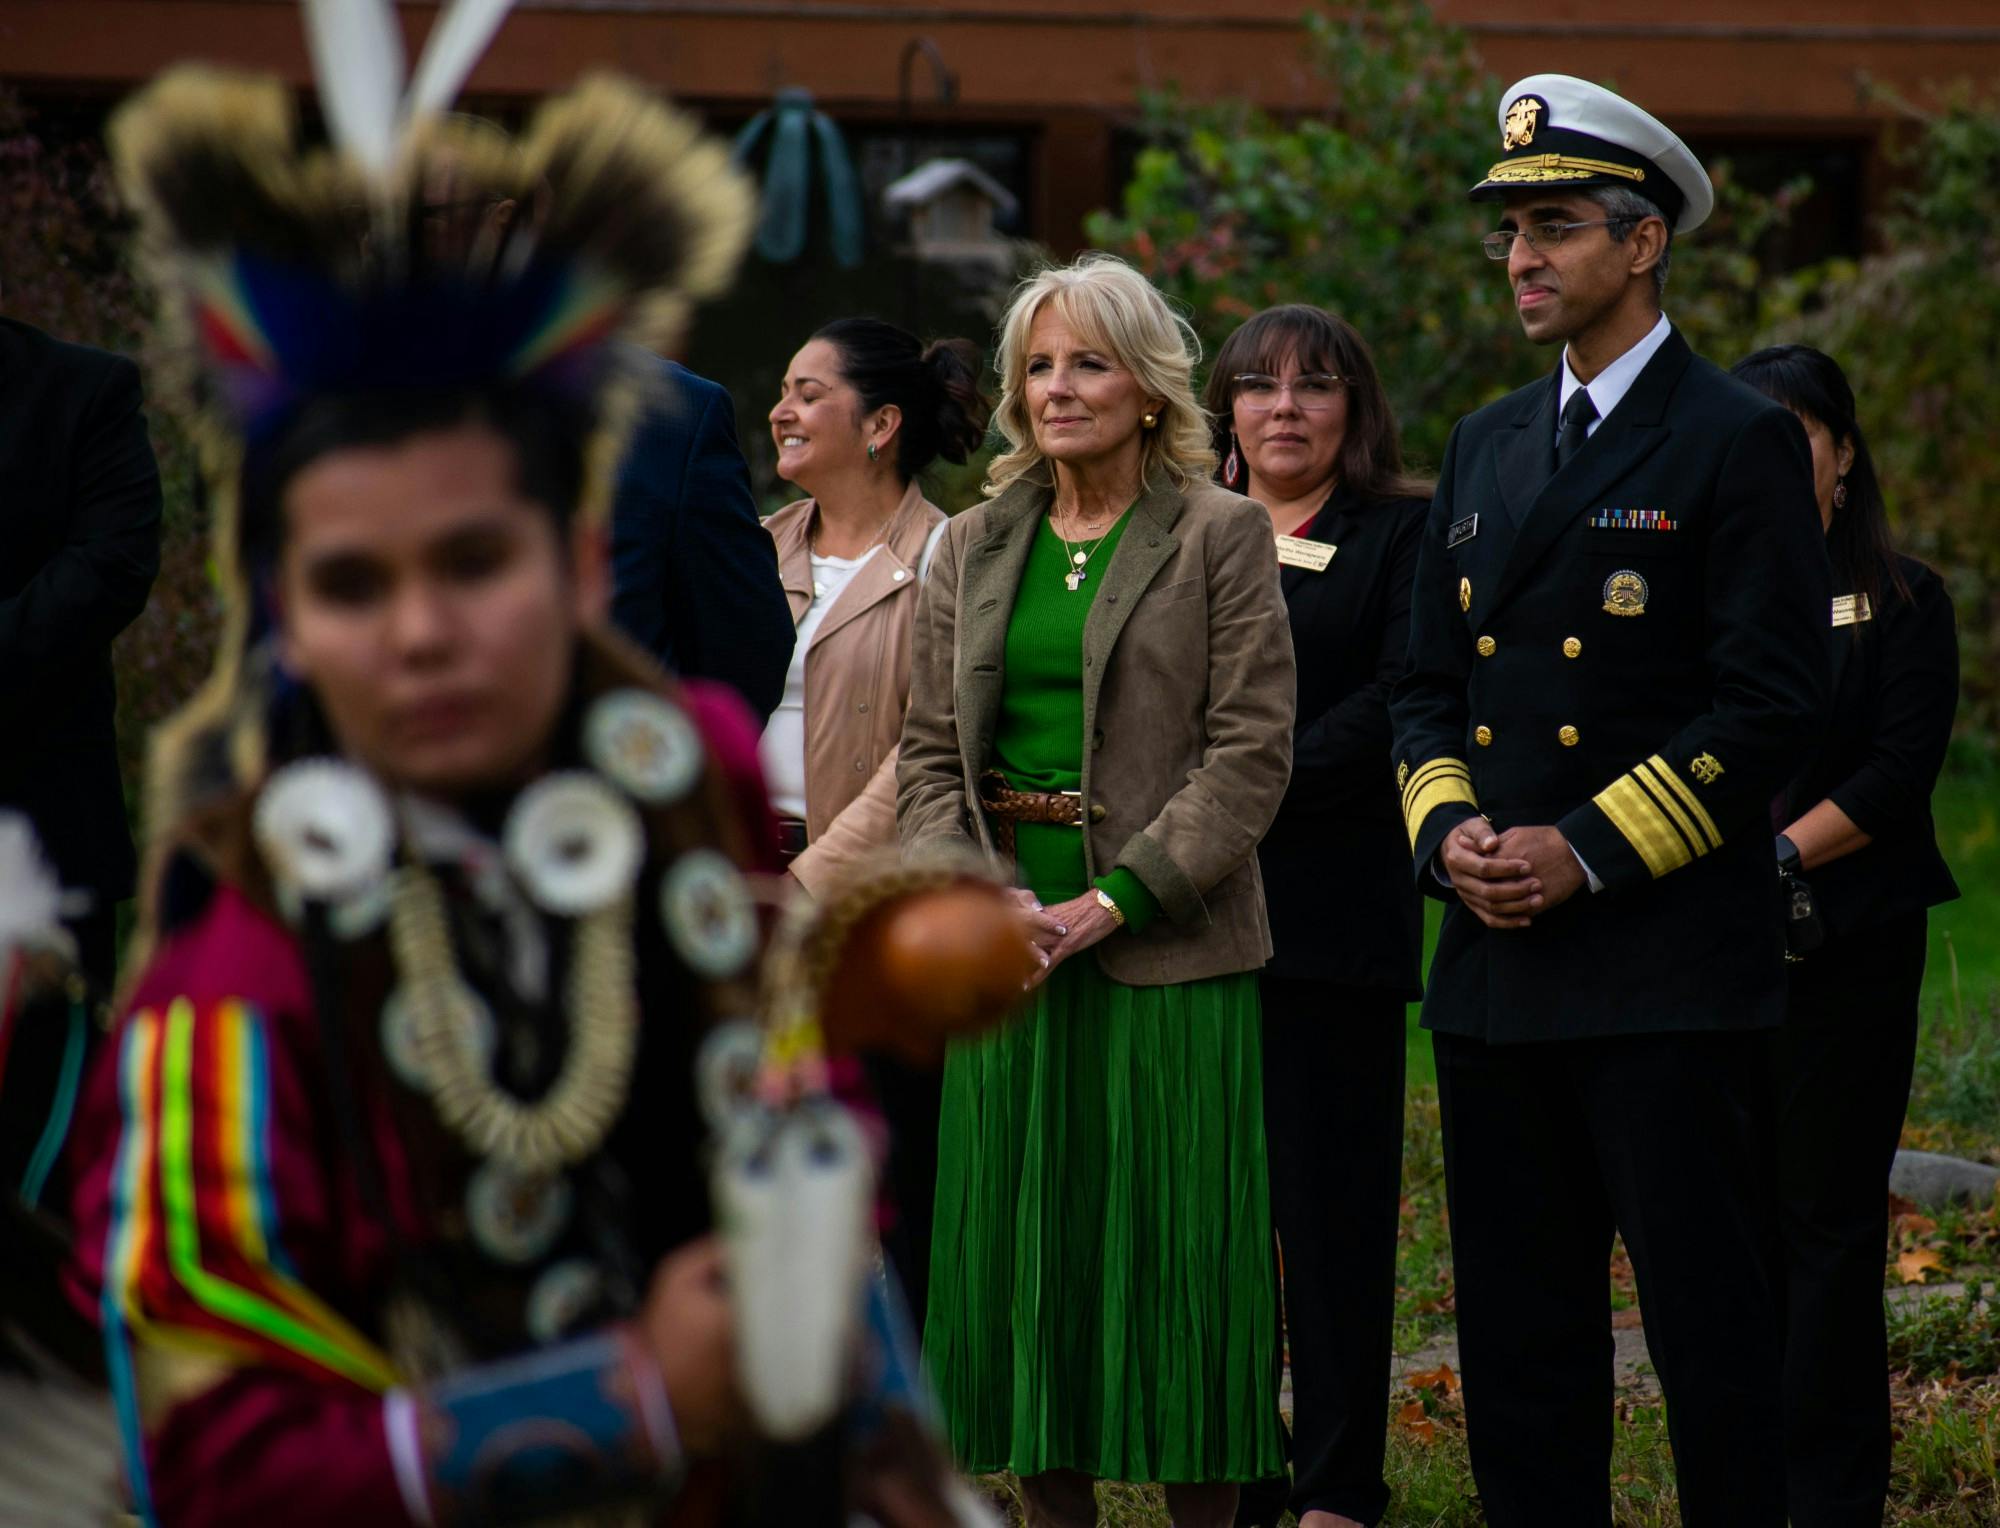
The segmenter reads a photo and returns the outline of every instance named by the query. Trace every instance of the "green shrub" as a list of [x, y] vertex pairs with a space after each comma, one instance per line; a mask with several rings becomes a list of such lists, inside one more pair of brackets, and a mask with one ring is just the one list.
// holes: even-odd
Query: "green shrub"
[[[1370, 341], [1413, 458], [1435, 462], [1458, 417], [1545, 372], [1553, 360], [1521, 337], [1504, 277], [1476, 248], [1492, 212], [1468, 205], [1462, 192], [1495, 153], [1494, 103], [1503, 82], [1484, 72], [1465, 33], [1435, 18], [1425, 0], [1361, 0], [1338, 15], [1307, 14], [1305, 51], [1324, 87], [1306, 115], [1280, 120], [1241, 101], [1190, 102], [1170, 92], [1148, 98], [1142, 123], [1146, 141], [1118, 206], [1087, 224], [1092, 240], [1129, 258], [1186, 307], [1210, 352], [1245, 317], [1274, 302], [1311, 302], [1343, 313]], [[1716, 215], [1675, 251], [1667, 309], [1698, 350], [1725, 366], [1765, 343], [1797, 338], [1832, 352], [1852, 375], [1901, 538], [1944, 571], [1958, 605], [1966, 679], [1960, 730], [1987, 746], [2000, 726], [2000, 474], [1990, 423], [2000, 412], [2000, 379], [1987, 354], [2000, 330], [2000, 223], [1991, 214], [2000, 175], [2000, 102], [1959, 89], [1928, 114], [1898, 102], [1904, 123], [1891, 155], [1906, 183], [1875, 230], [1883, 253], [1786, 274], [1771, 271], [1760, 253], [1807, 186], [1802, 180], [1766, 197], [1737, 184], [1726, 161], [1709, 166], [1719, 194]]]
[[1955, 1297], [1917, 1297], [1886, 1303], [1890, 1363], [1893, 1368], [1906, 1371], [1911, 1379], [1934, 1379], [1949, 1376], [1979, 1377], [2000, 1374], [2000, 1331], [1988, 1302], [1990, 1290], [1978, 1282], [1968, 1284], [1963, 1294]]

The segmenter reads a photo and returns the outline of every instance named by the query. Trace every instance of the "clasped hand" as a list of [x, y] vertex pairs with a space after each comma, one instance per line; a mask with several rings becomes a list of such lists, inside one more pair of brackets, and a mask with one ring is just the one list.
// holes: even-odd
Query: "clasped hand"
[[1096, 898], [1095, 890], [1051, 907], [1044, 907], [1030, 889], [1012, 887], [1009, 892], [1021, 910], [1041, 966], [1027, 984], [1031, 990], [1065, 959], [1100, 942], [1118, 927], [1115, 920]]
[[1499, 834], [1483, 816], [1459, 822], [1446, 836], [1439, 853], [1445, 872], [1464, 903], [1491, 929], [1528, 928], [1536, 915], [1549, 911], [1574, 895], [1585, 883], [1584, 873], [1566, 838], [1553, 826], [1516, 827]]

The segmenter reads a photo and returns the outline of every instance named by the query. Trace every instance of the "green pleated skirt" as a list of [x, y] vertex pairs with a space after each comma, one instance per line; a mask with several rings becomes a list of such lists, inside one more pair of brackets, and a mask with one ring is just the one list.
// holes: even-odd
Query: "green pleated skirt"
[[[1109, 979], [1087, 951], [1055, 970], [1018, 1022], [988, 1039], [955, 1048], [946, 1065], [925, 1353], [960, 1465], [974, 1472], [1074, 1469], [1105, 1480], [1182, 1482], [1249, 1481], [1280, 1473], [1282, 1462], [1276, 1392], [1274, 1278], [1262, 1114], [1259, 1000], [1252, 972], [1163, 987], [1129, 987]], [[1019, 855], [1028, 881], [1048, 904], [1078, 893], [1082, 860], [1073, 829], [1022, 830]]]

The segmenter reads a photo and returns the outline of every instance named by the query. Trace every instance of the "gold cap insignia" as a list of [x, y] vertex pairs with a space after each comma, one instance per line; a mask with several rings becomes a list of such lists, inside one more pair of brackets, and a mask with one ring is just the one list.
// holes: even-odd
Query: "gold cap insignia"
[[1503, 121], [1502, 144], [1503, 150], [1510, 151], [1518, 147], [1530, 145], [1533, 141], [1539, 115], [1544, 108], [1540, 100], [1532, 96], [1524, 96], [1514, 101], [1508, 108]]
[[1646, 602], [1649, 596], [1649, 585], [1640, 574], [1632, 570], [1619, 570], [1611, 575], [1604, 586], [1602, 608], [1608, 613], [1620, 616], [1640, 616], [1646, 613]]
[[1469, 578], [1462, 577], [1459, 586], [1459, 600], [1462, 611], [1469, 612], [1472, 594]]
[[1399, 790], [1405, 787], [1410, 773], [1410, 765], [1405, 761], [1399, 764], [1396, 777]]
[[1691, 761], [1689, 769], [1699, 782], [1705, 785], [1712, 785], [1724, 772], [1724, 768], [1714, 756], [1704, 752]]

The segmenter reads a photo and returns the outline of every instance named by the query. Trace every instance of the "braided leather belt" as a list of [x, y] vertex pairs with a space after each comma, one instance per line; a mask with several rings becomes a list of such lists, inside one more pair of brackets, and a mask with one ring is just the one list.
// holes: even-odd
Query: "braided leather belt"
[[[1011, 854], [1015, 851], [1015, 826], [1020, 823], [1040, 824], [1081, 828], [1086, 817], [1081, 791], [1043, 792], [1019, 791], [1009, 787], [1000, 771], [988, 771], [979, 778], [980, 803], [994, 821], [995, 835], [1004, 851]], [[1102, 822], [1107, 814], [1103, 805], [1094, 803], [1087, 809], [1090, 823]]]

